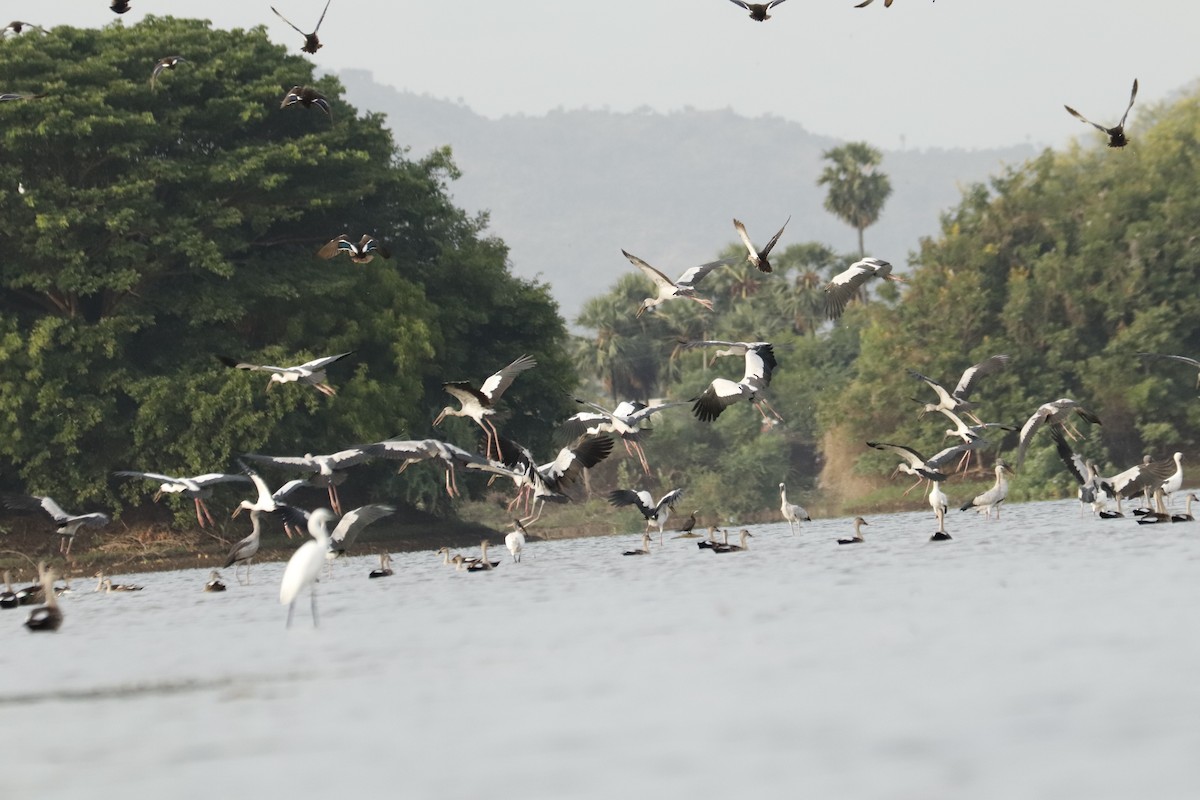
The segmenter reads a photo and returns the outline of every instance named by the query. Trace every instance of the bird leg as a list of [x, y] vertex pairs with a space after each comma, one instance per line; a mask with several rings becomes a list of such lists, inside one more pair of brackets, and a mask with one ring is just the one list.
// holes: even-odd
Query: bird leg
[[336, 514], [341, 514], [340, 502], [336, 486], [334, 483], [330, 482], [327, 487], [332, 509]]
[[646, 475], [648, 476], [651, 474], [646, 457], [644, 453], [644, 450], [638, 442], [634, 442], [633, 446], [637, 453]]
[[314, 582], [310, 594], [312, 619], [314, 628], [318, 627], [317, 596], [316, 585]]
[[317, 384], [313, 384], [316, 389], [327, 396], [331, 397], [336, 395], [336, 389], [335, 389], [327, 383], [319, 383]]
[[765, 398], [759, 398], [755, 403], [755, 405], [763, 416], [764, 420], [770, 421], [767, 416], [762, 410], [762, 406], [765, 406], [778, 421], [782, 422], [783, 419], [775, 410]]
[[924, 477], [918, 476], [917, 481], [908, 488], [901, 496], [906, 496], [914, 489], [924, 481]]
[[686, 295], [691, 299], [710, 311], [713, 309], [713, 301], [708, 299], [700, 298], [690, 295]]

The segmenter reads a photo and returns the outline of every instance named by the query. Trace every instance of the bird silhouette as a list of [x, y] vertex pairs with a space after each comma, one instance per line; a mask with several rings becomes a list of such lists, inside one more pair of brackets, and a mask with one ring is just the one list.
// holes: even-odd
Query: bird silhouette
[[280, 109], [294, 105], [298, 103], [308, 110], [317, 105], [331, 119], [331, 107], [326, 97], [311, 87], [295, 85], [286, 94], [281, 104]]
[[734, 4], [746, 9], [750, 12], [750, 18], [756, 21], [764, 21], [771, 18], [767, 12], [774, 7], [786, 0], [772, 0], [766, 3], [748, 3], [741, 0], [731, 0]]
[[301, 49], [304, 53], [315, 54], [322, 46], [317, 34], [322, 23], [329, 6], [330, 0], [327, 0], [323, 11], [313, 32], [307, 33], [303, 31], [293, 23], [281, 14], [278, 10], [271, 6], [271, 10], [281, 19], [300, 34], [305, 37], [305, 42]]
[[1109, 128], [1089, 120], [1070, 106], [1063, 106], [1070, 114], [1084, 122], [1090, 124], [1104, 133], [1109, 137], [1108, 146], [1115, 148], [1122, 148], [1129, 142], [1124, 132], [1124, 127], [1128, 114], [1134, 103], [1138, 89], [1138, 80], [1134, 79], [1129, 103], [1120, 121], [1116, 126]]

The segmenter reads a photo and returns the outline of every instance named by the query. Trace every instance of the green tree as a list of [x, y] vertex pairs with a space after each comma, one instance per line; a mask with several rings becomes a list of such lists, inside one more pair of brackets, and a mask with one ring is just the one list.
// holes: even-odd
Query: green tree
[[[59, 27], [46, 36], [15, 38], [0, 50], [0, 69], [26, 91], [46, 92], [46, 99], [3, 104], [0, 222], [0, 411], [9, 426], [0, 442], [0, 470], [8, 486], [54, 493], [65, 502], [86, 498], [114, 499], [108, 473], [133, 467], [170, 472], [226, 470], [240, 451], [321, 452], [400, 433], [423, 436], [444, 398], [442, 380], [479, 379], [523, 352], [538, 357], [540, 367], [516, 383], [504, 402], [523, 411], [509, 422], [516, 437], [545, 441], [544, 421], [560, 414], [565, 393], [574, 382], [563, 323], [544, 286], [515, 279], [508, 272], [504, 244], [486, 236], [486, 216], [469, 217], [451, 204], [445, 187], [458, 174], [446, 149], [410, 160], [376, 114], [360, 117], [343, 101], [335, 78], [315, 79], [311, 62], [268, 42], [264, 29], [220, 31], [203, 21], [148, 17], [138, 24], [93, 30]], [[355, 353], [329, 372], [340, 393], [331, 399], [293, 385], [267, 394], [261, 375], [229, 371], [214, 358], [220, 352], [261, 363], [290, 364], [345, 350]], [[387, 243], [393, 258], [364, 265], [314, 259], [318, 246], [344, 231], [354, 237], [368, 231]], [[293, 84], [315, 85], [332, 102], [332, 119], [315, 109], [279, 108], [284, 91]], [[189, 59], [149, 86], [150, 68], [168, 51]]]
[[828, 187], [824, 207], [857, 231], [860, 258], [865, 256], [864, 230], [876, 222], [892, 189], [888, 176], [877, 169], [882, 161], [882, 153], [864, 142], [853, 142], [824, 152], [822, 156], [829, 163], [823, 170], [816, 183]]

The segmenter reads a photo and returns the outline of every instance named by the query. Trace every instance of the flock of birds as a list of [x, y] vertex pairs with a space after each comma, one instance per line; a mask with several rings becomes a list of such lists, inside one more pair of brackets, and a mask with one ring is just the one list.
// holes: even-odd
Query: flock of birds
[[[179, 494], [193, 500], [198, 525], [215, 524], [206, 502], [218, 484], [247, 483], [255, 495], [240, 502], [233, 514], [248, 510], [253, 531], [231, 549], [224, 563], [240, 582], [249, 583], [250, 564], [260, 548], [262, 515], [278, 516], [287, 532], [306, 531], [309, 536], [288, 561], [280, 587], [280, 603], [287, 606], [289, 626], [297, 599], [308, 589], [314, 626], [317, 622], [316, 585], [324, 565], [346, 550], [364, 527], [395, 512], [392, 506], [374, 503], [343, 513], [337, 489], [355, 466], [377, 459], [399, 461], [401, 471], [418, 462], [435, 461], [444, 469], [447, 495], [458, 496], [457, 469], [512, 481], [515, 492], [508, 511], [524, 505], [505, 541], [514, 561], [519, 563], [530, 525], [538, 519], [546, 502], [569, 501], [567, 490], [583, 472], [610, 456], [616, 437], [648, 476], [651, 469], [642, 445], [651, 415], [688, 402], [697, 421], [710, 423], [736, 402], [749, 401], [768, 422], [781, 420], [764, 395], [778, 364], [771, 342], [704, 340], [683, 343], [686, 348], [718, 348], [713, 357], [741, 357], [744, 366], [740, 380], [717, 377], [685, 403], [626, 401], [611, 409], [580, 399], [589, 410], [572, 415], [561, 428], [573, 441], [541, 465], [527, 448], [502, 436], [494, 421], [502, 395], [520, 375], [538, 363], [524, 354], [476, 385], [466, 381], [446, 382], [442, 387], [458, 404], [445, 407], [432, 423], [435, 428], [450, 415], [472, 419], [484, 433], [483, 453], [472, 452], [440, 439], [389, 439], [321, 455], [283, 456], [244, 453], [240, 472], [181, 476], [123, 469], [115, 476], [157, 482], [156, 497]], [[1067, 397], [1040, 405], [1020, 429], [1016, 470], [1036, 432], [1048, 427], [1061, 458], [1080, 485], [1079, 500], [1102, 518], [1121, 514], [1120, 501], [1143, 493], [1155, 506], [1142, 513], [1142, 522], [1177, 521], [1190, 513], [1169, 515], [1164, 502], [1182, 483], [1181, 454], [1164, 462], [1146, 461], [1110, 478], [1099, 477], [1094, 464], [1073, 451], [1067, 439], [1077, 437], [1070, 416], [1098, 425], [1099, 417]], [[951, 424], [945, 433], [958, 441], [929, 457], [907, 445], [871, 441], [868, 446], [900, 456], [896, 471], [916, 478], [909, 491], [923, 484], [939, 525], [933, 540], [950, 539], [944, 525], [948, 499], [940, 487], [954, 462], [964, 471], [973, 456], [990, 445], [984, 437], [992, 429], [1011, 431], [1017, 427], [980, 419], [971, 397], [980, 379], [1004, 368], [1010, 357], [997, 354], [966, 369], [953, 389], [910, 369], [910, 373], [935, 393], [938, 402], [921, 403], [920, 414], [941, 413]], [[675, 299], [688, 299], [711, 311], [713, 302], [697, 293], [703, 277], [738, 260], [723, 259], [687, 269], [674, 279], [623, 249], [625, 257], [651, 281], [655, 292], [636, 309], [637, 316]], [[223, 355], [218, 358], [231, 369], [269, 373], [268, 390], [277, 384], [309, 387], [330, 397], [336, 393], [326, 371], [354, 354], [347, 351], [288, 366], [258, 364]], [[74, 539], [83, 527], [105, 527], [111, 520], [103, 511], [72, 515], [50, 497], [30, 494], [0, 497], [8, 510], [42, 512], [54, 523], [61, 555], [69, 559]], [[824, 285], [826, 317], [836, 321], [872, 278], [903, 282], [886, 260], [865, 256]], [[625, 556], [649, 554], [652, 527], [657, 528], [660, 546], [668, 517], [685, 493], [677, 487], [657, 498], [644, 489], [618, 488], [607, 496], [614, 508], [635, 507], [647, 523], [641, 550], [625, 551]], [[45, 598], [26, 623], [30, 630], [57, 630], [63, 621], [54, 590], [55, 573], [42, 563], [37, 586], [25, 590], [18, 602]], [[325, 260], [344, 254], [356, 265], [391, 257], [388, 248], [369, 233], [356, 240], [343, 232], [314, 253]], [[960, 506], [996, 516], [1008, 493], [1009, 464], [996, 458], [994, 486]], [[770, 258], [791, 218], [760, 249], [751, 238], [743, 221], [733, 219], [734, 230], [746, 249], [745, 259], [762, 273], [772, 273]], [[706, 540], [693, 532], [699, 512], [694, 510], [678, 538], [702, 538], [698, 546], [716, 553], [745, 552], [752, 534], [742, 529], [738, 544], [730, 544], [713, 525]], [[295, 85], [286, 92], [279, 107], [317, 108], [332, 120], [330, 101], [311, 86]], [[1127, 108], [1116, 127], [1104, 127], [1067, 106], [1067, 112], [1104, 132], [1111, 148], [1127, 145], [1124, 126], [1139, 89], [1135, 79]], [[803, 507], [788, 501], [785, 483], [779, 483], [781, 514], [793, 536], [810, 517]], [[327, 1], [311, 33], [304, 31], [272, 6], [271, 10], [305, 39], [300, 49], [312, 55], [322, 47], [318, 34], [332, 0]], [[439, 551], [458, 570], [483, 573], [500, 565], [488, 559], [486, 539], [477, 560]], [[326, 488], [330, 507], [304, 511], [291, 498], [302, 487]], [[246, 461], [302, 476], [272, 489]], [[189, 61], [183, 55], [168, 55], [152, 65], [149, 82], [153, 91], [164, 74]], [[758, 3], [731, 0], [760, 22], [786, 0]], [[14, 20], [3, 30], [3, 37], [49, 33], [35, 24]], [[0, 93], [0, 102], [42, 99], [46, 93]], [[371, 578], [392, 575], [390, 556], [383, 552]], [[855, 535], [837, 544], [861, 543], [864, 518], [855, 518]], [[225, 591], [218, 572], [213, 571], [204, 591]], [[99, 590], [130, 591], [140, 588], [106, 582], [101, 575]], [[1200, 363], [1181, 356], [1141, 354], [1145, 357], [1179, 359], [1200, 368]], [[129, 1], [109, 4], [117, 15], [129, 11]], [[4, 608], [18, 595], [8, 587], [0, 602]]]

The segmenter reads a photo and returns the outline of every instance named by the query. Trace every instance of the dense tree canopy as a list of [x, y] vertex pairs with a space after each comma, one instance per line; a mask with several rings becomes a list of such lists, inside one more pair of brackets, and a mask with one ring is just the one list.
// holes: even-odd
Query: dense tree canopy
[[[486, 235], [486, 217], [470, 218], [450, 203], [445, 187], [458, 175], [447, 150], [410, 160], [378, 116], [359, 117], [341, 98], [336, 79], [315, 79], [311, 62], [269, 42], [263, 29], [220, 31], [201, 21], [149, 17], [132, 27], [116, 23], [102, 30], [57, 27], [48, 36], [14, 37], [0, 51], [6, 87], [48, 96], [0, 105], [0, 250], [0, 414], [7, 423], [0, 441], [0, 473], [5, 486], [55, 494], [65, 500], [112, 497], [109, 471], [134, 467], [179, 474], [229, 469], [240, 452], [317, 453], [395, 435], [426, 436], [436, 410], [448, 400], [439, 387], [443, 380], [479, 380], [525, 352], [541, 363], [512, 388], [511, 436], [539, 444], [574, 381], [561, 320], [546, 288], [509, 275], [504, 244]], [[223, 353], [258, 363], [287, 365], [346, 350], [355, 353], [329, 371], [339, 394], [331, 399], [295, 385], [265, 393], [265, 375], [227, 370], [214, 356]], [[362, 265], [313, 258], [318, 247], [343, 232], [356, 239], [366, 231], [386, 242], [393, 258]], [[295, 84], [315, 86], [331, 100], [332, 114], [279, 105], [286, 90]], [[149, 86], [152, 65], [169, 53], [188, 59]], [[473, 443], [477, 430], [451, 425], [449, 433]]]

